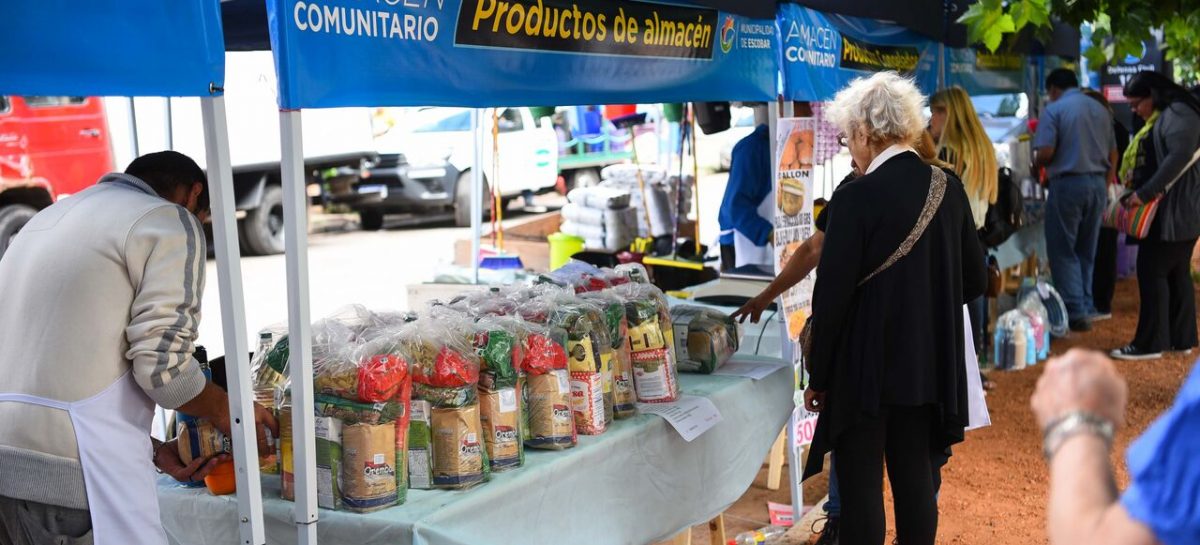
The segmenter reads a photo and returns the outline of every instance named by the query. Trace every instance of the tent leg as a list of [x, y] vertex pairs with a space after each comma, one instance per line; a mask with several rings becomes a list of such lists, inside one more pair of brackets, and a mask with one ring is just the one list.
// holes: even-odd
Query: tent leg
[[301, 112], [297, 110], [280, 111], [282, 165], [281, 169], [284, 194], [285, 235], [289, 328], [289, 376], [291, 383], [292, 426], [295, 485], [295, 518], [299, 545], [308, 545], [317, 543], [316, 524], [318, 518], [316, 492], [314, 396], [312, 378], [312, 348], [311, 344], [307, 244], [307, 197], [301, 125]]
[[219, 291], [230, 409], [230, 424], [233, 440], [240, 538], [242, 545], [262, 545], [265, 541], [256, 433], [246, 331], [240, 256], [236, 227], [234, 195], [228, 141], [224, 97], [216, 96], [201, 99], [214, 238], [216, 250]]
[[471, 206], [471, 221], [472, 243], [471, 266], [473, 283], [478, 284], [479, 280], [482, 212], [482, 198], [484, 151], [484, 133], [482, 129], [482, 124], [483, 109], [475, 109], [472, 114], [472, 126], [474, 141], [474, 150], [472, 171]]

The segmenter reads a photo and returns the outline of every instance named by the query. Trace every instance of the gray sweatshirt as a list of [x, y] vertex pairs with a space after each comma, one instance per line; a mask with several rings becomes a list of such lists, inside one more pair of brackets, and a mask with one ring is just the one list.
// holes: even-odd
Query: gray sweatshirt
[[[199, 320], [207, 251], [203, 230], [195, 217], [183, 208], [161, 198], [141, 180], [122, 174], [105, 176], [98, 184], [42, 210], [23, 228], [0, 261], [0, 392], [27, 394], [69, 402], [91, 398], [130, 371], [145, 394], [160, 406], [173, 409], [196, 397], [206, 381], [192, 355]], [[0, 402], [0, 495], [77, 509], [88, 507], [72, 422], [65, 411], [11, 402]]]

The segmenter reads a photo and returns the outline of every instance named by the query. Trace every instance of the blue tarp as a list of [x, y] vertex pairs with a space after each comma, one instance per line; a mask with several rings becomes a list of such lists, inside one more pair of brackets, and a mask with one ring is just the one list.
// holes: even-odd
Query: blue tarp
[[208, 96], [211, 84], [221, 88], [224, 80], [224, 50], [219, 0], [21, 0], [5, 3], [4, 14], [6, 22], [0, 36], [0, 92], [7, 94], [40, 95], [181, 96]]
[[722, 100], [767, 101], [777, 96], [778, 37], [774, 20], [749, 18], [703, 7], [620, 0], [382, 0], [365, 3], [354, 0], [269, 0], [268, 16], [280, 85], [280, 104], [284, 109], [350, 106], [510, 106]]

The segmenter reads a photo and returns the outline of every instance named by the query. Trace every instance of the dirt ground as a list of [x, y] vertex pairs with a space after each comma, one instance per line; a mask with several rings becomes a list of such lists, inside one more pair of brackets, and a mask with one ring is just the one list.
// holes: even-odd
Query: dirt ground
[[[1048, 472], [1041, 455], [1041, 439], [1029, 407], [1029, 400], [1043, 367], [1037, 366], [1022, 371], [990, 373], [997, 386], [987, 397], [993, 426], [969, 433], [945, 468], [940, 500], [939, 544], [1027, 545], [1045, 543], [1045, 506], [1048, 490]], [[1139, 436], [1159, 414], [1169, 407], [1197, 356], [1169, 355], [1160, 360], [1117, 363], [1129, 386], [1128, 425], [1118, 433], [1113, 458], [1119, 487], [1129, 484], [1123, 455], [1132, 440]], [[1076, 346], [1108, 351], [1129, 342], [1136, 327], [1138, 305], [1136, 280], [1120, 281], [1114, 301], [1114, 319], [1096, 323], [1091, 332], [1055, 341], [1052, 348], [1056, 355]], [[790, 501], [786, 475], [780, 491], [766, 490], [766, 466], [744, 496], [725, 514], [727, 540], [739, 532], [764, 526], [768, 523], [767, 501], [786, 503]], [[811, 506], [827, 493], [827, 480], [823, 474], [805, 483], [804, 501]], [[711, 534], [706, 525], [693, 528], [692, 541], [696, 544], [710, 544]], [[888, 497], [889, 541], [892, 537], [891, 501]], [[784, 545], [800, 545], [797, 540], [785, 540]]]

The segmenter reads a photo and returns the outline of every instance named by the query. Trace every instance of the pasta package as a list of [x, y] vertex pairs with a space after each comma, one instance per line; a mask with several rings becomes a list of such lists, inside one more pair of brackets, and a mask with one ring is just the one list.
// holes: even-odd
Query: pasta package
[[480, 483], [484, 480], [487, 457], [481, 432], [479, 405], [470, 405], [465, 407], [449, 408], [432, 408], [431, 425], [433, 437], [433, 484], [435, 488], [464, 489]]
[[636, 413], [636, 396], [632, 384], [632, 370], [631, 353], [628, 340], [629, 332], [624, 302], [620, 297], [608, 291], [586, 293], [581, 296], [585, 299], [599, 304], [603, 310], [603, 317], [608, 329], [611, 351], [601, 354], [602, 361], [607, 356], [607, 360], [602, 362], [603, 372], [609, 375], [605, 383], [606, 388], [611, 388], [614, 417], [619, 419], [633, 417]]
[[408, 484], [411, 489], [432, 489], [432, 439], [431, 416], [432, 410], [429, 402], [422, 400], [412, 400], [412, 406], [411, 417], [408, 423], [408, 430], [406, 450], [406, 458], [408, 466]]
[[377, 403], [361, 403], [333, 396], [319, 394], [315, 396], [315, 411], [318, 416], [331, 417], [337, 418], [347, 424], [377, 424], [395, 421], [404, 414], [404, 407], [395, 400]]
[[336, 418], [326, 417], [316, 417], [315, 422], [316, 444], [316, 459], [317, 501], [320, 508], [335, 510], [342, 508], [342, 496], [340, 488], [341, 474], [341, 464], [343, 455], [342, 444], [342, 422]]
[[591, 372], [570, 372], [570, 388], [571, 404], [577, 433], [588, 435], [598, 435], [603, 433], [606, 428], [604, 397], [602, 381], [602, 374]]
[[652, 403], [661, 403], [678, 401], [679, 393], [673, 352], [666, 349], [658, 349], [638, 352], [632, 355], [633, 363], [635, 388], [639, 402]]
[[571, 400], [571, 390], [567, 370], [559, 369], [543, 374], [526, 376], [524, 391], [524, 408], [529, 426], [529, 438], [526, 442], [526, 446], [539, 449], [560, 450], [575, 446], [577, 439]]
[[502, 471], [519, 467], [523, 462], [523, 449], [517, 387], [494, 390], [480, 390], [480, 416], [482, 431], [492, 471]]
[[678, 332], [674, 339], [679, 371], [709, 374], [728, 361], [738, 349], [740, 338], [740, 330], [738, 324], [727, 315], [704, 307], [685, 305], [680, 305], [670, 309], [674, 330]]
[[343, 428], [342, 492], [345, 509], [356, 512], [371, 512], [391, 506], [398, 501], [395, 440], [396, 429], [393, 423], [375, 425], [365, 424], [348, 425]]

